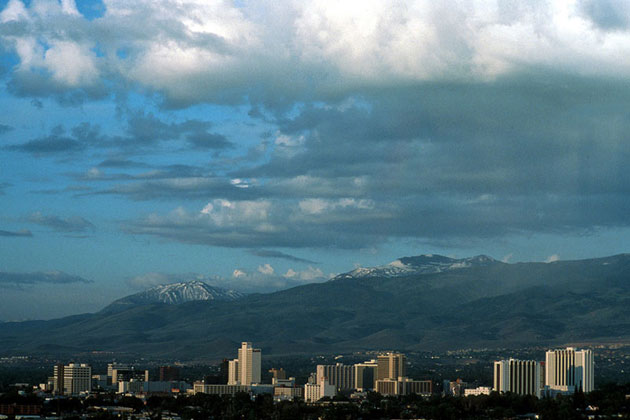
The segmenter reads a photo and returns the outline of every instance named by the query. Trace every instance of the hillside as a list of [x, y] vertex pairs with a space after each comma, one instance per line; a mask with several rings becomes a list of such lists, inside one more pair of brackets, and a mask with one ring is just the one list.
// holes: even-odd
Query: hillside
[[196, 280], [185, 282], [180, 282], [156, 286], [147, 290], [119, 299], [115, 301], [102, 310], [102, 312], [109, 312], [126, 310], [139, 305], [144, 305], [158, 303], [162, 303], [174, 305], [195, 301], [232, 301], [243, 297], [245, 295], [233, 290], [229, 290], [211, 286], [204, 282]]
[[574, 342], [630, 340], [630, 255], [624, 254], [606, 258], [548, 263], [478, 264], [454, 270], [404, 276], [380, 277], [362, 277], [342, 276], [325, 283], [306, 285], [274, 293], [249, 295], [233, 301], [196, 301], [177, 305], [157, 304], [137, 305], [120, 312], [89, 314], [54, 320], [0, 324], [0, 355], [17, 352], [66, 353], [97, 350], [134, 352], [149, 357], [216, 358], [233, 353], [236, 344], [244, 340], [251, 341], [267, 355], [309, 352], [336, 352], [375, 349], [421, 350], [530, 345], [550, 345]]

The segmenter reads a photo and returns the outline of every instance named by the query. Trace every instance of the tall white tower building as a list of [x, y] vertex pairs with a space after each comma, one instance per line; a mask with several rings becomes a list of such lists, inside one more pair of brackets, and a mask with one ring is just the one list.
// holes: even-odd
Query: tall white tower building
[[574, 392], [579, 389], [585, 392], [591, 392], [594, 388], [594, 366], [592, 350], [578, 350], [571, 347], [564, 349], [550, 350], [546, 352], [546, 365], [545, 384], [551, 390], [563, 392]]
[[228, 385], [238, 385], [240, 380], [240, 376], [239, 363], [238, 359], [233, 359], [228, 362]]
[[521, 395], [532, 395], [540, 397], [542, 385], [541, 382], [541, 363], [533, 360], [524, 360], [508, 359], [510, 360], [494, 361], [494, 390], [502, 393], [509, 392]]
[[253, 348], [251, 343], [243, 341], [241, 346], [238, 350], [238, 358], [229, 362], [228, 373], [228, 384], [235, 385], [243, 385], [247, 386], [261, 382], [261, 350]]
[[79, 364], [71, 363], [67, 365], [54, 365], [54, 375], [55, 393], [66, 395], [78, 395], [82, 393], [87, 393], [91, 391], [92, 377], [92, 371], [90, 366], [86, 364]]

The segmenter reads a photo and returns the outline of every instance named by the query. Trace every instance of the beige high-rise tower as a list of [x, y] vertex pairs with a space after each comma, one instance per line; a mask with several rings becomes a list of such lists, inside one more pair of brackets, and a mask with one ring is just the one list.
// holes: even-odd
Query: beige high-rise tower
[[249, 385], [261, 382], [261, 349], [253, 349], [251, 342], [242, 342], [241, 348], [238, 349], [238, 362], [235, 367], [236, 368], [239, 385]]
[[585, 392], [591, 392], [594, 387], [594, 369], [593, 354], [592, 350], [578, 350], [571, 347], [564, 349], [550, 350], [546, 352], [545, 380], [545, 384], [552, 390], [564, 392], [574, 392], [579, 389]]
[[379, 355], [377, 359], [377, 375], [376, 380], [392, 379], [396, 380], [400, 377], [406, 377], [406, 359], [404, 354], [398, 353], [390, 353]]

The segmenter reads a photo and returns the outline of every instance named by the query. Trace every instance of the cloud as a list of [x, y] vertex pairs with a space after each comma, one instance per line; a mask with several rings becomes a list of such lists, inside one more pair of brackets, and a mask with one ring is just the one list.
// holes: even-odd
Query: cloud
[[13, 184], [5, 182], [0, 182], [0, 195], [4, 195], [5, 194], [5, 190], [10, 187], [14, 185]]
[[68, 153], [81, 151], [87, 146], [78, 139], [65, 135], [65, 129], [61, 126], [57, 126], [52, 131], [50, 135], [30, 140], [21, 144], [6, 146], [7, 150], [30, 153], [36, 155], [42, 155]]
[[140, 168], [149, 166], [148, 164], [127, 159], [115, 158], [110, 158], [104, 160], [97, 165], [98, 167], [109, 168]]
[[268, 200], [252, 200], [232, 201], [224, 199], [215, 199], [197, 212], [192, 213], [180, 207], [166, 215], [151, 214], [142, 219], [126, 222], [122, 228], [129, 233], [151, 235], [184, 242], [231, 247], [255, 247], [276, 246], [285, 247], [332, 246], [348, 248], [364, 247], [367, 242], [373, 243], [378, 236], [372, 233], [368, 236], [356, 227], [368, 225], [372, 226], [395, 216], [386, 209], [365, 208], [362, 202], [351, 199], [329, 200], [325, 202], [325, 211], [312, 212], [311, 208], [303, 210], [299, 202], [279, 202]]
[[14, 231], [0, 230], [0, 236], [7, 237], [32, 237], [33, 235], [31, 231], [26, 229], [22, 229], [24, 230]]
[[[108, 0], [104, 16], [89, 22], [75, 10], [53, 2], [44, 7], [13, 1], [2, 12], [2, 44], [19, 58], [10, 83], [33, 87], [30, 94], [86, 95], [105, 86], [117, 95], [130, 87], [168, 108], [208, 103], [223, 104], [232, 110], [245, 106], [266, 131], [256, 145], [235, 135], [243, 149], [235, 146], [214, 122], [189, 119], [175, 111], [166, 115], [130, 111], [117, 134], [86, 123], [7, 148], [40, 155], [95, 150], [113, 158], [89, 164], [76, 178], [96, 186], [88, 194], [118, 195], [133, 200], [171, 200], [170, 213], [157, 206], [154, 213], [123, 222], [124, 232], [195, 244], [251, 248], [364, 248], [404, 239], [452, 245], [534, 233], [592, 233], [602, 229], [630, 226], [629, 121], [627, 117], [630, 36], [626, 7], [603, 1], [505, 3], [501, 2], [372, 2], [333, 4], [329, 2], [163, 2], [139, 1], [132, 7], [120, 0]], [[164, 165], [176, 152], [203, 150], [213, 151], [211, 164]], [[60, 56], [85, 69], [85, 77], [59, 68]], [[137, 160], [152, 162], [150, 154], [168, 150], [160, 165], [141, 164]], [[266, 253], [269, 258], [291, 258]]]
[[326, 276], [321, 269], [309, 266], [306, 270], [300, 271], [296, 271], [290, 268], [283, 276], [290, 279], [298, 280], [302, 282], [308, 283], [317, 281], [320, 282], [325, 279], [329, 279], [333, 276], [330, 275]]
[[30, 215], [27, 220], [30, 222], [51, 228], [56, 231], [69, 233], [72, 232], [81, 232], [92, 231], [96, 228], [92, 223], [82, 217], [76, 216], [67, 217], [63, 218], [58, 216], [50, 215], [45, 215], [40, 212], [35, 212]]
[[606, 0], [582, 0], [578, 2], [578, 6], [584, 17], [590, 20], [596, 27], [606, 31], [627, 31], [630, 27], [630, 6], [625, 2]]
[[193, 273], [181, 273], [171, 274], [155, 272], [148, 273], [128, 279], [127, 283], [134, 289], [143, 290], [159, 285], [196, 280], [202, 281], [216, 287], [235, 290], [245, 293], [267, 293], [315, 282], [321, 282], [329, 280], [333, 275], [326, 275], [319, 269], [309, 266], [305, 271], [290, 269], [284, 274], [278, 274], [270, 264], [262, 264], [252, 271], [238, 268], [233, 270], [232, 276], [226, 277]]
[[554, 255], [550, 255], [545, 261], [546, 263], [550, 263], [559, 261], [560, 259], [559, 255], [557, 254], [552, 254]]
[[269, 258], [273, 258], [284, 259], [289, 261], [302, 263], [313, 264], [317, 264], [319, 263], [310, 260], [298, 257], [278, 251], [272, 250], [259, 249], [249, 250], [250, 254], [260, 257]]
[[221, 287], [230, 288], [248, 293], [266, 293], [285, 289], [311, 283], [328, 281], [333, 275], [325, 275], [320, 269], [314, 268], [309, 266], [306, 270], [301, 270], [288, 269], [285, 274], [278, 274], [270, 264], [264, 264], [259, 266], [255, 271], [250, 271], [243, 269], [235, 269], [230, 279], [218, 277], [208, 280], [209, 283], [217, 285]]
[[[343, 97], [366, 87], [394, 87], [425, 82], [463, 81], [484, 81], [537, 68], [562, 68], [574, 74], [627, 76], [630, 69], [619, 57], [627, 56], [630, 48], [626, 8], [613, 1], [533, 2], [518, 5], [502, 2], [437, 2], [423, 1], [362, 2], [354, 1], [333, 4], [324, 0], [308, 2], [274, 1], [235, 3], [222, 0], [203, 2], [192, 0], [136, 1], [133, 8], [118, 0], [105, 1], [105, 15], [91, 21], [76, 10], [54, 2], [25, 4], [14, 0], [0, 13], [2, 42], [20, 58], [11, 78], [12, 91], [25, 95], [54, 96], [68, 101], [97, 98], [127, 86], [138, 86], [139, 91], [159, 93], [167, 106], [180, 107], [206, 102], [232, 104], [247, 101], [272, 107], [290, 107], [293, 102], [327, 100]], [[614, 28], [615, 33], [601, 32], [597, 28]]]
[[127, 283], [133, 288], [139, 290], [143, 290], [151, 288], [160, 285], [172, 283], [181, 281], [181, 276], [176, 278], [171, 275], [165, 274], [163, 273], [151, 272], [145, 274], [127, 279]]
[[44, 283], [53, 284], [92, 283], [92, 281], [78, 276], [72, 275], [59, 271], [51, 271], [47, 272], [19, 273], [0, 272], [0, 287], [19, 287], [27, 285], [32, 285]]
[[[177, 123], [166, 123], [153, 115], [149, 114], [136, 113], [129, 116], [123, 135], [107, 135], [103, 133], [100, 126], [85, 122], [78, 124], [71, 129], [69, 134], [63, 125], [55, 126], [51, 131], [50, 135], [33, 139], [23, 143], [6, 146], [7, 150], [30, 153], [34, 155], [46, 155], [79, 152], [88, 149], [109, 149], [123, 152], [127, 154], [157, 147], [166, 142], [176, 142], [182, 145], [184, 149], [199, 149], [219, 151], [232, 148], [233, 144], [224, 136], [210, 131], [211, 122], [190, 119]], [[127, 168], [145, 166], [144, 164], [125, 159], [107, 159], [101, 163], [110, 167]]]

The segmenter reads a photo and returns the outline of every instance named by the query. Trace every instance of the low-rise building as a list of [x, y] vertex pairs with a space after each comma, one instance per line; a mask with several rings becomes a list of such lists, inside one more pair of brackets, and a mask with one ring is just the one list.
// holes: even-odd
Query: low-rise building
[[484, 395], [488, 395], [492, 392], [492, 388], [490, 387], [479, 387], [475, 388], [469, 389], [464, 389], [464, 396], [473, 396]]
[[323, 378], [319, 379], [318, 383], [308, 383], [304, 385], [304, 400], [307, 402], [314, 402], [319, 400], [325, 397], [334, 397], [337, 392], [337, 387], [333, 385], [328, 382], [327, 378]]
[[195, 382], [193, 385], [193, 394], [202, 393], [206, 394], [221, 395], [233, 395], [242, 392], [249, 392], [251, 387], [244, 385], [218, 384], [208, 384], [201, 382]]
[[430, 396], [433, 391], [433, 384], [431, 380], [416, 381], [408, 378], [401, 377], [395, 380], [393, 379], [384, 379], [376, 381], [376, 392], [377, 392], [383, 395], [403, 395], [416, 394], [426, 396]]

